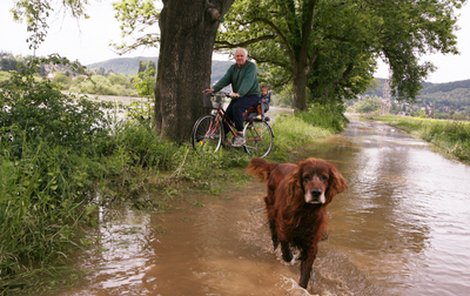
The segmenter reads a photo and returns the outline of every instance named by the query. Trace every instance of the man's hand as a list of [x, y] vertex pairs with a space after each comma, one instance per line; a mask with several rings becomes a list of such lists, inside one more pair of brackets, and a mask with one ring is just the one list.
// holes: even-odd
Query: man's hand
[[230, 97], [235, 99], [240, 97], [240, 95], [238, 93], [232, 92], [230, 93]]
[[208, 88], [204, 90], [203, 93], [206, 94], [210, 94], [214, 92], [214, 89], [212, 88]]

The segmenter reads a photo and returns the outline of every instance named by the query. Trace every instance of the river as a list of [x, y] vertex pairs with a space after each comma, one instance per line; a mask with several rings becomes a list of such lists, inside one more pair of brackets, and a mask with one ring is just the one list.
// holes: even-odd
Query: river
[[278, 253], [272, 251], [263, 205], [264, 185], [254, 180], [238, 186], [227, 185], [228, 190], [220, 195], [195, 196], [191, 195], [175, 201], [175, 206], [166, 213], [144, 213], [127, 210], [115, 216], [104, 219], [99, 230], [102, 238], [97, 246], [82, 254], [77, 264], [90, 271], [88, 275], [76, 288], [65, 291], [59, 295], [208, 295], [392, 295], [468, 295], [470, 288], [470, 167], [439, 155], [428, 144], [410, 137], [396, 129], [379, 123], [353, 121], [342, 134], [315, 145], [308, 155], [333, 161], [348, 181], [349, 188], [335, 198], [329, 207], [329, 239], [319, 244], [320, 251], [314, 265], [313, 277], [307, 292], [296, 285], [299, 275], [298, 264], [291, 266], [282, 263]]

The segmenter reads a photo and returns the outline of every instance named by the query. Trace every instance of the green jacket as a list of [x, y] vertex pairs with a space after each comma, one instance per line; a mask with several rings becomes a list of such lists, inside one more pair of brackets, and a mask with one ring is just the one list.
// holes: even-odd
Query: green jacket
[[256, 95], [260, 96], [260, 90], [258, 81], [257, 76], [257, 71], [256, 66], [252, 61], [248, 61], [240, 68], [236, 63], [230, 66], [225, 74], [213, 87], [215, 93], [231, 83], [233, 92], [239, 93], [240, 97], [251, 95]]

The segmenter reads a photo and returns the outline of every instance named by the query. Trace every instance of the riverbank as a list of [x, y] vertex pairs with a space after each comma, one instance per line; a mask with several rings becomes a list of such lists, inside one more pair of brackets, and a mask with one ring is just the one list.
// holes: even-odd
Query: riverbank
[[443, 153], [467, 164], [470, 164], [470, 122], [461, 121], [441, 120], [423, 118], [399, 116], [389, 115], [381, 116], [373, 117], [374, 120], [378, 120], [386, 123], [390, 125], [401, 129], [414, 136], [422, 139], [433, 144]]

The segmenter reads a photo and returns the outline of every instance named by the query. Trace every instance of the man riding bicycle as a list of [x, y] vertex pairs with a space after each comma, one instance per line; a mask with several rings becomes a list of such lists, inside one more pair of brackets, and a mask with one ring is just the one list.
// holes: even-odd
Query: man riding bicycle
[[[216, 92], [231, 84], [232, 88], [232, 92], [230, 95], [232, 99], [225, 112], [228, 118], [229, 118], [233, 121], [238, 132], [232, 143], [233, 147], [240, 147], [245, 144], [245, 140], [243, 136], [243, 114], [249, 107], [254, 106], [260, 101], [260, 90], [257, 75], [257, 69], [255, 64], [248, 60], [248, 51], [244, 48], [237, 48], [234, 53], [236, 63], [232, 64], [224, 75], [212, 88], [206, 89], [207, 94], [208, 93]], [[224, 124], [224, 129], [226, 135], [229, 131], [229, 127]]]

